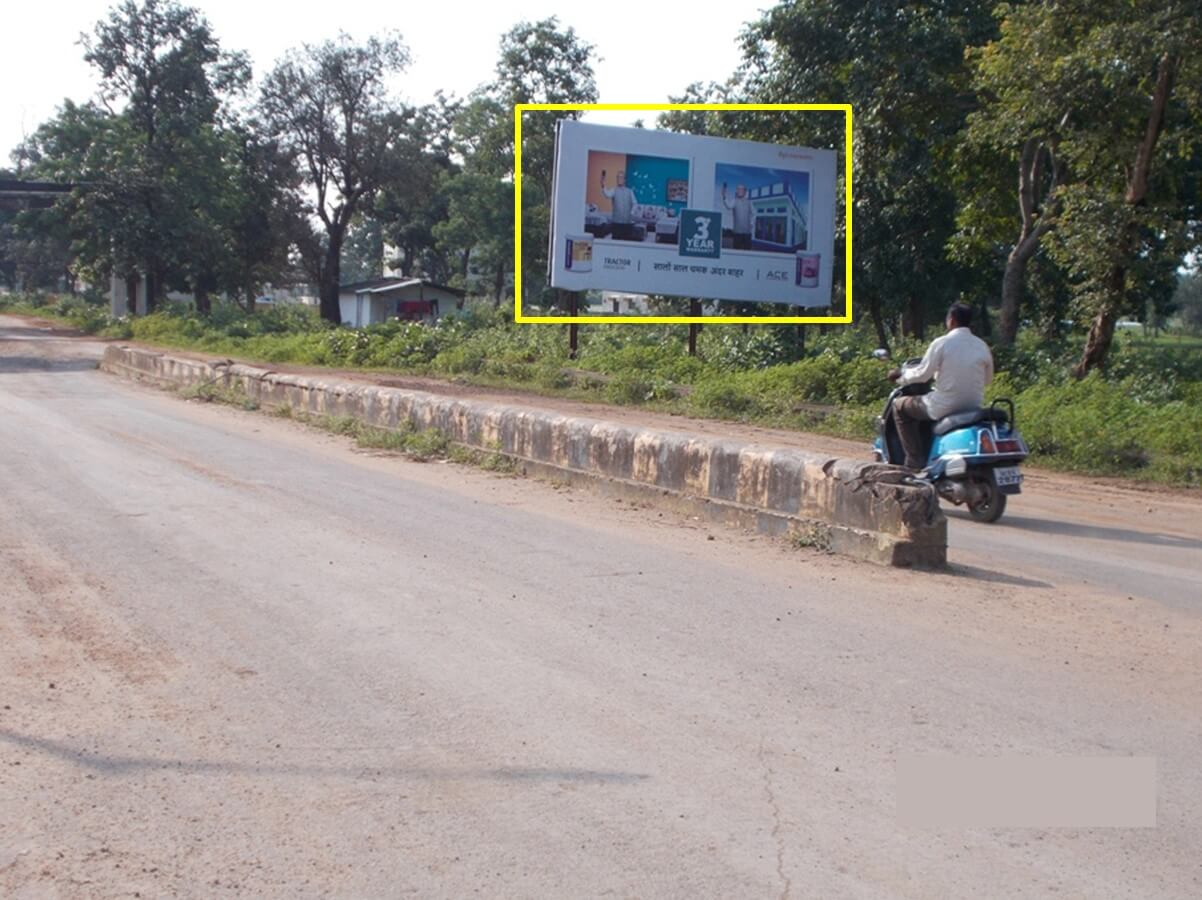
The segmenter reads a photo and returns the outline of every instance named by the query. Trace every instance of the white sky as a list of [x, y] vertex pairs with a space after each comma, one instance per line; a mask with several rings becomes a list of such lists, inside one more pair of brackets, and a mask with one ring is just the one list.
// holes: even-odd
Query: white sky
[[[379, 30], [398, 29], [412, 51], [413, 63], [401, 80], [399, 94], [410, 103], [430, 101], [438, 89], [461, 96], [493, 77], [501, 34], [521, 20], [535, 21], [554, 15], [597, 48], [596, 78], [602, 102], [658, 102], [680, 93], [692, 81], [724, 81], [741, 61], [738, 36], [746, 22], [757, 20], [773, 0], [734, 0], [701, 6], [648, 0], [569, 4], [532, 0], [519, 3], [512, 0], [420, 0], [387, 6], [368, 0], [337, 0], [321, 3], [264, 4], [249, 0], [195, 0], [192, 4], [206, 15], [225, 49], [248, 51], [258, 78], [289, 48], [335, 36], [340, 29], [360, 38]], [[22, 139], [52, 115], [65, 97], [81, 102], [95, 95], [95, 78], [77, 43], [80, 33], [91, 29], [113, 4], [96, 0], [51, 0], [47, 3], [7, 3], [5, 8], [3, 49], [0, 53], [0, 157], [3, 161]], [[627, 124], [636, 116], [613, 114], [602, 121]], [[643, 116], [650, 124], [655, 114]]]

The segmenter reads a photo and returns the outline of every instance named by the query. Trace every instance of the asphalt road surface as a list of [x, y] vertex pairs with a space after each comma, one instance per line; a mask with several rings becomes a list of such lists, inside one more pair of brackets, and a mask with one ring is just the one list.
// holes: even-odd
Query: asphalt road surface
[[[525, 479], [356, 451], [347, 441], [258, 413], [189, 402], [94, 371], [99, 345], [56, 335], [0, 318], [0, 895], [7, 897], [915, 897], [1196, 897], [1202, 894], [1202, 501], [1191, 497], [1037, 474], [998, 528], [951, 517], [952, 568], [937, 574], [882, 569]], [[894, 762], [907, 754], [1155, 757], [1159, 768], [1156, 828], [911, 828], [898, 822]]]

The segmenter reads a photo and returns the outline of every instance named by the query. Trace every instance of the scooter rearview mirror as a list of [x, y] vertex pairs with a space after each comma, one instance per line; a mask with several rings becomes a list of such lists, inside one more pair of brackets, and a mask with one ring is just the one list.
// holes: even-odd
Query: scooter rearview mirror
[[889, 358], [889, 351], [884, 348], [877, 348], [872, 353], [873, 357], [879, 360], [884, 360]]

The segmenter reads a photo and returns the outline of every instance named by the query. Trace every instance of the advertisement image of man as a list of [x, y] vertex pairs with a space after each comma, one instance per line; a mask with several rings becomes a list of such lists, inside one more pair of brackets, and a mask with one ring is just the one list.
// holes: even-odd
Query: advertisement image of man
[[737, 185], [734, 200], [728, 199], [727, 186], [724, 182], [721, 191], [721, 199], [724, 207], [732, 212], [733, 226], [733, 248], [743, 250], [751, 249], [752, 209], [746, 186], [742, 184]]
[[633, 208], [637, 201], [632, 190], [626, 186], [625, 171], [617, 172], [617, 186], [611, 189], [606, 187], [606, 172], [602, 169], [600, 179], [601, 193], [612, 201], [611, 221], [613, 238], [617, 240], [635, 240], [633, 220]]
[[893, 404], [893, 416], [905, 455], [905, 467], [920, 471], [927, 463], [920, 422], [937, 420], [953, 414], [978, 408], [984, 405], [984, 389], [992, 380], [994, 372], [993, 358], [989, 346], [971, 332], [972, 307], [958, 302], [949, 308], [945, 322], [948, 332], [931, 343], [919, 365], [891, 371], [888, 379], [902, 385], [924, 383], [934, 378], [934, 388], [928, 394], [898, 398]]

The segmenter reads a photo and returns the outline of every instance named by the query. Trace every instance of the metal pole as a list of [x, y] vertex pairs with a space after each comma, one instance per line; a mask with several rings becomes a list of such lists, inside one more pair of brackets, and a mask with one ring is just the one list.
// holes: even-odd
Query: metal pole
[[[578, 343], [578, 325], [574, 322], [569, 325], [569, 343], [570, 349], [569, 358], [573, 360], [577, 359]], [[578, 310], [578, 294], [574, 291], [569, 293], [569, 312], [571, 316], [576, 317]]]
[[[697, 335], [701, 329], [701, 325], [696, 323], [689, 323], [688, 352], [690, 356], [696, 356], [696, 349]], [[690, 299], [690, 316], [700, 317], [701, 313], [701, 307], [700, 300], [696, 299]]]

